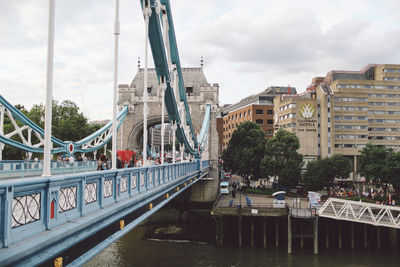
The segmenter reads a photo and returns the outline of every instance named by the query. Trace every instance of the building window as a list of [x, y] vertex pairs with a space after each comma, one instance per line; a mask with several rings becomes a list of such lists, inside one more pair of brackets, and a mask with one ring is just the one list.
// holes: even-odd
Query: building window
[[263, 110], [261, 109], [256, 109], [256, 114], [263, 114]]
[[186, 94], [189, 96], [193, 95], [193, 87], [186, 87]]
[[262, 119], [258, 119], [257, 118], [256, 123], [262, 125], [263, 124], [263, 120]]
[[395, 77], [384, 77], [383, 80], [388, 81], [394, 81], [395, 79]]
[[397, 70], [396, 69], [390, 68], [386, 68], [382, 70], [384, 71], [382, 72], [393, 73]]
[[273, 113], [273, 110], [267, 110], [267, 114], [270, 115], [274, 114]]
[[272, 119], [268, 119], [270, 120], [267, 120], [267, 124], [273, 124], [273, 120]]

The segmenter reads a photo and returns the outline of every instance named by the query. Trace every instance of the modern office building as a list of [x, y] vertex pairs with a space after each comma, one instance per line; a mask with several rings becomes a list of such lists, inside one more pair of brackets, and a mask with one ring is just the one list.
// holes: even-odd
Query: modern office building
[[281, 95], [275, 98], [275, 130], [282, 128], [294, 133], [299, 137], [301, 146], [299, 152], [307, 159], [322, 157], [329, 157], [335, 154], [344, 154], [353, 165], [354, 170], [350, 178], [358, 179], [357, 164], [360, 151], [369, 143], [394, 149], [396, 151], [400, 151], [400, 65], [383, 64], [379, 65], [372, 64], [365, 67], [360, 71], [341, 71], [333, 70], [324, 77], [315, 77], [305, 93], [294, 96]]
[[361, 151], [367, 143], [392, 148], [396, 151], [400, 151], [400, 134], [399, 130], [400, 116], [400, 65], [388, 64], [371, 64], [358, 71], [330, 71], [316, 89], [317, 97], [319, 101], [321, 118], [320, 139], [321, 156], [324, 157], [339, 153], [347, 156], [353, 160], [355, 175], [357, 179], [357, 158]]
[[293, 87], [285, 87], [276, 86], [272, 87], [269, 87], [262, 92], [256, 95], [252, 95], [243, 99], [237, 103], [232, 105], [227, 105], [222, 108], [220, 114], [219, 126], [216, 127], [219, 131], [220, 149], [220, 154], [224, 148], [226, 148], [234, 130], [238, 127], [239, 124], [245, 121], [252, 121], [257, 123], [264, 131], [267, 138], [272, 137], [274, 130], [273, 124], [274, 112], [274, 96], [282, 94], [296, 94], [296, 89]]

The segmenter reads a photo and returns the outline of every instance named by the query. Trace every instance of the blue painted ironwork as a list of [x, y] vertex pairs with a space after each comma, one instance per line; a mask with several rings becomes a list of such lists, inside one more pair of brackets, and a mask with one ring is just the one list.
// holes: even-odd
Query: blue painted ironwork
[[[36, 176], [40, 176], [43, 171], [43, 162], [25, 161], [21, 160], [13, 161], [5, 160], [7, 161], [0, 161], [0, 180], [4, 179], [17, 178], [22, 178]], [[62, 174], [75, 173], [79, 172], [92, 171], [96, 170], [97, 166], [97, 161], [93, 160], [89, 161], [76, 161], [72, 164], [65, 162], [51, 161], [51, 170], [53, 175], [58, 175]]]
[[[171, 86], [171, 74], [169, 68], [162, 32], [162, 27], [161, 23], [163, 15], [167, 17], [168, 29], [168, 36], [170, 51], [171, 63], [175, 66], [178, 78], [179, 96], [179, 100], [183, 102], [185, 110], [189, 112], [189, 107], [186, 95], [186, 89], [184, 85], [183, 77], [175, 34], [170, 4], [169, 0], [140, 0], [142, 8], [150, 7], [152, 11], [149, 18], [149, 40], [153, 57], [155, 68], [159, 81], [165, 81], [166, 85], [165, 98], [164, 100], [170, 121], [176, 122], [177, 124], [176, 136], [179, 142], [185, 146], [185, 152], [198, 156], [204, 149], [204, 143], [198, 143], [198, 139], [195, 133], [190, 113], [186, 112], [186, 125], [189, 126], [191, 136], [194, 146], [192, 147], [187, 139], [179, 113], [173, 89]], [[210, 113], [206, 113], [205, 121], [208, 126], [210, 118]], [[164, 10], [165, 11], [159, 13], [159, 3]], [[204, 142], [206, 139], [200, 138]]]
[[[66, 153], [71, 154], [79, 152], [82, 153], [86, 153], [95, 151], [103, 147], [111, 140], [112, 136], [112, 131], [102, 141], [90, 146], [85, 147], [86, 144], [89, 144], [98, 137], [103, 135], [112, 128], [112, 122], [108, 122], [107, 124], [92, 134], [76, 142], [66, 141], [62, 141], [54, 137], [51, 138], [54, 147], [51, 151], [52, 154], [59, 153]], [[30, 128], [39, 136], [44, 137], [44, 130], [33, 122], [25, 115], [19, 110], [12, 105], [0, 94], [0, 105], [4, 106], [6, 110], [10, 111], [13, 117], [23, 124]], [[32, 145], [27, 145], [5, 137], [5, 136], [0, 134], [0, 142], [17, 148], [23, 150], [30, 152], [37, 153], [43, 153], [43, 148]], [[128, 112], [128, 107], [125, 106], [120, 112], [117, 117], [118, 123], [117, 128], [119, 128], [126, 117]]]
[[[0, 182], [0, 262], [5, 265], [17, 263], [24, 265], [37, 265], [79, 242], [113, 222], [164, 195], [171, 190], [185, 183], [187, 187], [196, 182], [208, 172], [209, 161], [157, 165], [146, 167], [101, 171], [45, 178], [18, 179]], [[179, 194], [183, 190], [175, 192]], [[27, 256], [28, 251], [32, 254]]]

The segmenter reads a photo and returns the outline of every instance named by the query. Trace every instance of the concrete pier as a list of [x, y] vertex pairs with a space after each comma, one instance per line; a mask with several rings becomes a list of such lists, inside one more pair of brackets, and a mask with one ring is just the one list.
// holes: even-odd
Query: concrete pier
[[313, 226], [314, 234], [314, 254], [318, 254], [318, 216], [316, 216], [314, 220], [314, 228]]
[[336, 220], [324, 217], [319, 217], [313, 212], [306, 208], [302, 211], [294, 208], [276, 208], [272, 205], [248, 204], [243, 198], [240, 205], [240, 200], [234, 198], [236, 205], [215, 205], [211, 213], [215, 219], [216, 227], [216, 242], [217, 246], [221, 246], [227, 242], [233, 242], [240, 247], [253, 247], [274, 248], [285, 247], [287, 244], [287, 253], [292, 254], [296, 251], [296, 247], [301, 248], [312, 248], [313, 254], [318, 254], [320, 250], [319, 245], [319, 237], [323, 237], [322, 243], [324, 249], [328, 249], [334, 247], [341, 249], [353, 249], [360, 248], [365, 249], [369, 247], [380, 249], [398, 249], [399, 237], [397, 229], [386, 227], [378, 227], [371, 225], [352, 222], [341, 220]]

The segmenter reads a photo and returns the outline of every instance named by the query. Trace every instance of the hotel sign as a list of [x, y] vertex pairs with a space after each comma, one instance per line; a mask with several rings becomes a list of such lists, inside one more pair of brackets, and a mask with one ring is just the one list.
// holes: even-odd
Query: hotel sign
[[314, 117], [315, 113], [315, 109], [313, 105], [310, 103], [303, 103], [300, 107], [300, 115], [305, 119], [309, 119], [313, 117]]
[[316, 110], [313, 104], [311, 103], [304, 103], [300, 106], [299, 110], [300, 116], [303, 118], [299, 118], [297, 124], [298, 122], [298, 131], [303, 132], [316, 132], [316, 129], [317, 121], [314, 117], [316, 112]]

